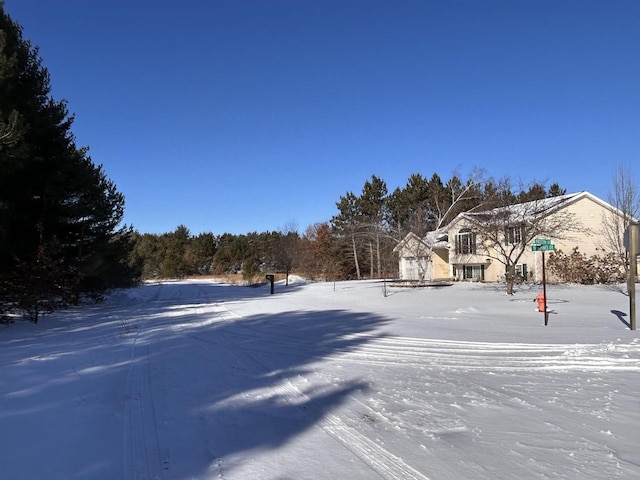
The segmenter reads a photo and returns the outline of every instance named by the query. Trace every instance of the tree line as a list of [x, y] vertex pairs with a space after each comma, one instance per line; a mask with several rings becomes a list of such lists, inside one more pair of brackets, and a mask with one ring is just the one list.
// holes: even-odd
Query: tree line
[[557, 183], [547, 189], [537, 181], [525, 188], [514, 189], [509, 181], [483, 180], [482, 175], [476, 172], [464, 180], [455, 175], [445, 182], [435, 173], [428, 180], [420, 174], [411, 174], [406, 185], [389, 193], [385, 181], [374, 175], [366, 181], [358, 195], [348, 190], [336, 203], [337, 212], [330, 221], [317, 223], [299, 233], [293, 224], [279, 231], [236, 235], [227, 233], [217, 236], [210, 232], [191, 235], [187, 227], [180, 225], [172, 232], [161, 234], [136, 234], [131, 264], [137, 265], [143, 278], [178, 278], [188, 276], [242, 273], [245, 278], [251, 278], [271, 272], [281, 272], [287, 275], [294, 269], [308, 278], [331, 280], [377, 278], [397, 275], [397, 259], [392, 250], [408, 232], [423, 235], [444, 226], [458, 214], [481, 206], [486, 209], [497, 205], [497, 201], [512, 203], [541, 199], [566, 193]]
[[217, 236], [210, 232], [192, 235], [184, 225], [180, 225], [172, 232], [161, 234], [134, 234], [134, 244], [129, 263], [135, 265], [143, 279], [164, 278], [181, 278], [202, 275], [221, 275], [241, 272], [246, 278], [251, 279], [262, 272], [275, 271], [290, 273], [293, 265], [293, 248], [297, 248], [299, 236], [295, 230], [274, 232], [252, 233], [237, 235], [227, 233]]

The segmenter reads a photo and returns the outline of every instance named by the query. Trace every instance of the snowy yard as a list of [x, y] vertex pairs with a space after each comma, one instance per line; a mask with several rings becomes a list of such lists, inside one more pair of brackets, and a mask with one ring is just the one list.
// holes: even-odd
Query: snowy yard
[[386, 298], [380, 281], [279, 285], [272, 297], [268, 287], [252, 288], [220, 285], [206, 280], [150, 284], [114, 294], [102, 305], [56, 312], [36, 325], [24, 322], [0, 327], [0, 479], [149, 479], [336, 480], [395, 479], [399, 480], [482, 479], [640, 479], [640, 335], [628, 328], [629, 299], [615, 286], [549, 286], [549, 306], [553, 310], [547, 327], [533, 300], [539, 288], [524, 289], [509, 298], [500, 285], [462, 283], [442, 288], [411, 289], [391, 288]]

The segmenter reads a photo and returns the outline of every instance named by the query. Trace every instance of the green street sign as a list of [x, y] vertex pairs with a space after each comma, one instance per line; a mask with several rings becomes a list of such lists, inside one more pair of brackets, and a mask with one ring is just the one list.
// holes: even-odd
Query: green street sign
[[548, 244], [544, 243], [546, 244], [535, 244], [531, 246], [531, 250], [534, 251], [554, 251], [556, 246], [550, 243]]
[[555, 250], [555, 245], [552, 244], [550, 239], [545, 239], [535, 238], [533, 244], [531, 247], [532, 252], [533, 251], [551, 251]]

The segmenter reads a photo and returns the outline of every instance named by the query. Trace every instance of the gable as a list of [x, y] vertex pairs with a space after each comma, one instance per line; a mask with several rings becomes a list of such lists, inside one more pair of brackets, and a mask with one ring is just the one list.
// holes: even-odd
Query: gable
[[412, 232], [409, 232], [404, 238], [393, 250], [393, 252], [398, 253], [400, 257], [416, 257], [425, 255], [428, 250], [428, 248], [424, 241]]

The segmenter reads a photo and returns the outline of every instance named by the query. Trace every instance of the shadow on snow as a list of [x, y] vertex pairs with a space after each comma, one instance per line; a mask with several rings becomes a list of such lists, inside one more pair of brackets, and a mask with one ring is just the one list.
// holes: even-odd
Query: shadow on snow
[[[0, 366], [4, 372], [0, 382], [2, 442], [18, 445], [7, 459], [2, 453], [0, 459], [14, 479], [45, 473], [48, 478], [62, 478], [71, 471], [77, 474], [69, 478], [118, 478], [126, 467], [126, 444], [142, 438], [157, 438], [156, 448], [166, 478], [191, 478], [209, 471], [216, 462], [242, 452], [274, 448], [292, 440], [314, 426], [331, 411], [340, 406], [353, 391], [367, 388], [358, 379], [336, 384], [330, 379], [305, 380], [313, 373], [313, 362], [359, 347], [374, 337], [371, 332], [386, 321], [382, 316], [338, 310], [282, 313], [235, 317], [224, 308], [225, 303], [269, 296], [269, 286], [259, 289], [223, 286], [210, 283], [189, 282], [148, 285], [114, 295], [106, 304], [56, 313], [37, 324], [17, 324], [0, 333]], [[152, 421], [141, 426], [146, 432], [135, 431], [130, 405], [134, 393], [131, 386], [134, 369], [148, 385], [149, 397], [141, 399], [155, 412]], [[296, 285], [277, 289], [279, 296], [298, 289]], [[42, 455], [41, 448], [53, 453]], [[234, 467], [226, 464], [226, 473]]]

